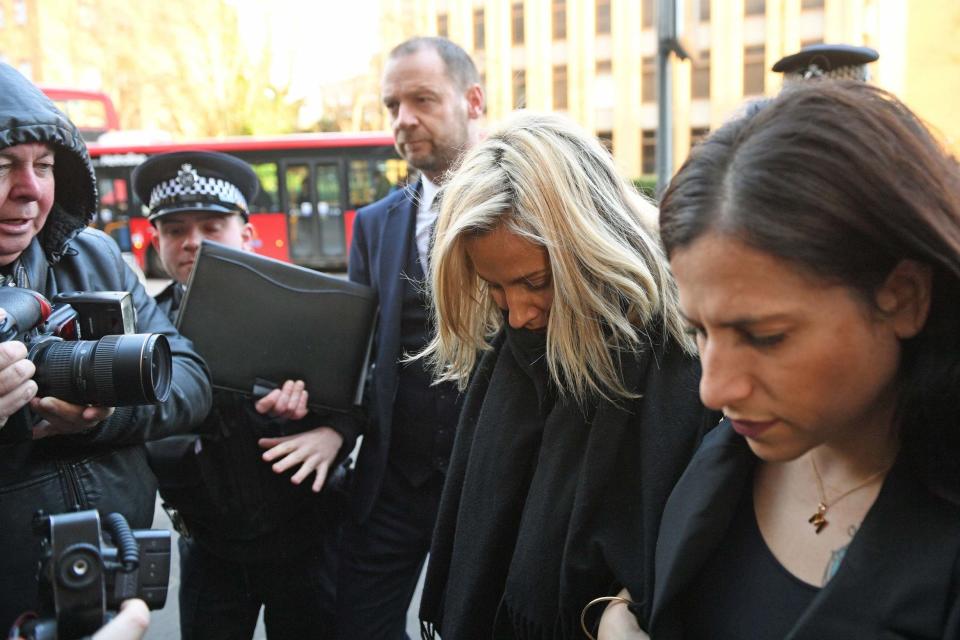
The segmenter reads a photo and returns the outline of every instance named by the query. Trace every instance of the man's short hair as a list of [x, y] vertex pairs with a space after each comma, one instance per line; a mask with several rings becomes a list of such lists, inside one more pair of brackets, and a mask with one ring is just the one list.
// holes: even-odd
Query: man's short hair
[[388, 57], [394, 59], [404, 56], [413, 54], [425, 48], [433, 48], [444, 62], [448, 77], [455, 82], [459, 89], [464, 90], [475, 84], [480, 84], [480, 76], [474, 63], [469, 55], [463, 48], [446, 38], [433, 36], [422, 36], [409, 39], [393, 48]]

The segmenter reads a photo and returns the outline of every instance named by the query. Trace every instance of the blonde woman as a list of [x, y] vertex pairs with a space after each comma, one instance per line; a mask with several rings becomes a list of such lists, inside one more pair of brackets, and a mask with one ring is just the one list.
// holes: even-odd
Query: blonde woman
[[422, 356], [430, 359], [440, 379], [454, 381], [468, 389], [437, 522], [421, 609], [424, 636], [456, 640], [468, 638], [566, 638], [578, 635], [580, 610], [594, 597], [627, 589], [638, 603], [637, 614], [643, 618], [652, 586], [651, 562], [662, 506], [706, 429], [717, 420], [697, 400], [698, 367], [685, 334], [673, 284], [655, 231], [656, 210], [619, 176], [608, 153], [595, 140], [561, 117], [518, 113], [469, 153], [444, 189], [433, 250], [431, 280], [437, 335]]

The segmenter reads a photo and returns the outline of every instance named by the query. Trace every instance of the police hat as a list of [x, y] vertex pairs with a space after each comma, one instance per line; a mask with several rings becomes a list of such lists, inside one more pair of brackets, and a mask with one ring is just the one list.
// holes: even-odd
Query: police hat
[[149, 220], [153, 223], [162, 216], [180, 212], [210, 212], [232, 214], [240, 214], [246, 222], [248, 215], [248, 204], [257, 193], [259, 182], [256, 174], [248, 164], [237, 158], [223, 153], [200, 151], [188, 151], [163, 154], [149, 158], [135, 169], [132, 175], [133, 188], [142, 203], [146, 203], [149, 209]]
[[879, 55], [876, 50], [866, 47], [838, 44], [817, 44], [805, 47], [799, 52], [782, 58], [773, 65], [772, 71], [784, 73], [786, 81], [802, 80], [817, 77], [826, 77], [836, 79], [854, 79], [864, 81], [870, 79], [866, 65], [878, 59]]

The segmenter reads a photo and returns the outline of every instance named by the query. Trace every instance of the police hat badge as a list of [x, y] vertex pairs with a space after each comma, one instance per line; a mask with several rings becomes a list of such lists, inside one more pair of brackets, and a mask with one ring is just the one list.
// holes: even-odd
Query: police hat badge
[[149, 158], [134, 170], [132, 176], [133, 188], [140, 200], [148, 206], [150, 222], [154, 222], [162, 216], [180, 212], [237, 213], [247, 220], [249, 212], [248, 204], [257, 193], [259, 185], [258, 177], [249, 165], [236, 157], [221, 153], [202, 151], [185, 151], [158, 155]]

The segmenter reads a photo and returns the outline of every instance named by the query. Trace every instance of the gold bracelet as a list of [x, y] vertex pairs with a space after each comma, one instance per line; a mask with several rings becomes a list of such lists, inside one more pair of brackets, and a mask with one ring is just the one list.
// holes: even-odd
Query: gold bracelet
[[589, 609], [597, 603], [606, 602], [618, 602], [628, 605], [637, 604], [626, 598], [619, 596], [605, 596], [593, 599], [585, 605], [581, 611], [580, 618], [581, 629], [589, 640], [597, 640], [586, 627], [586, 615]]

